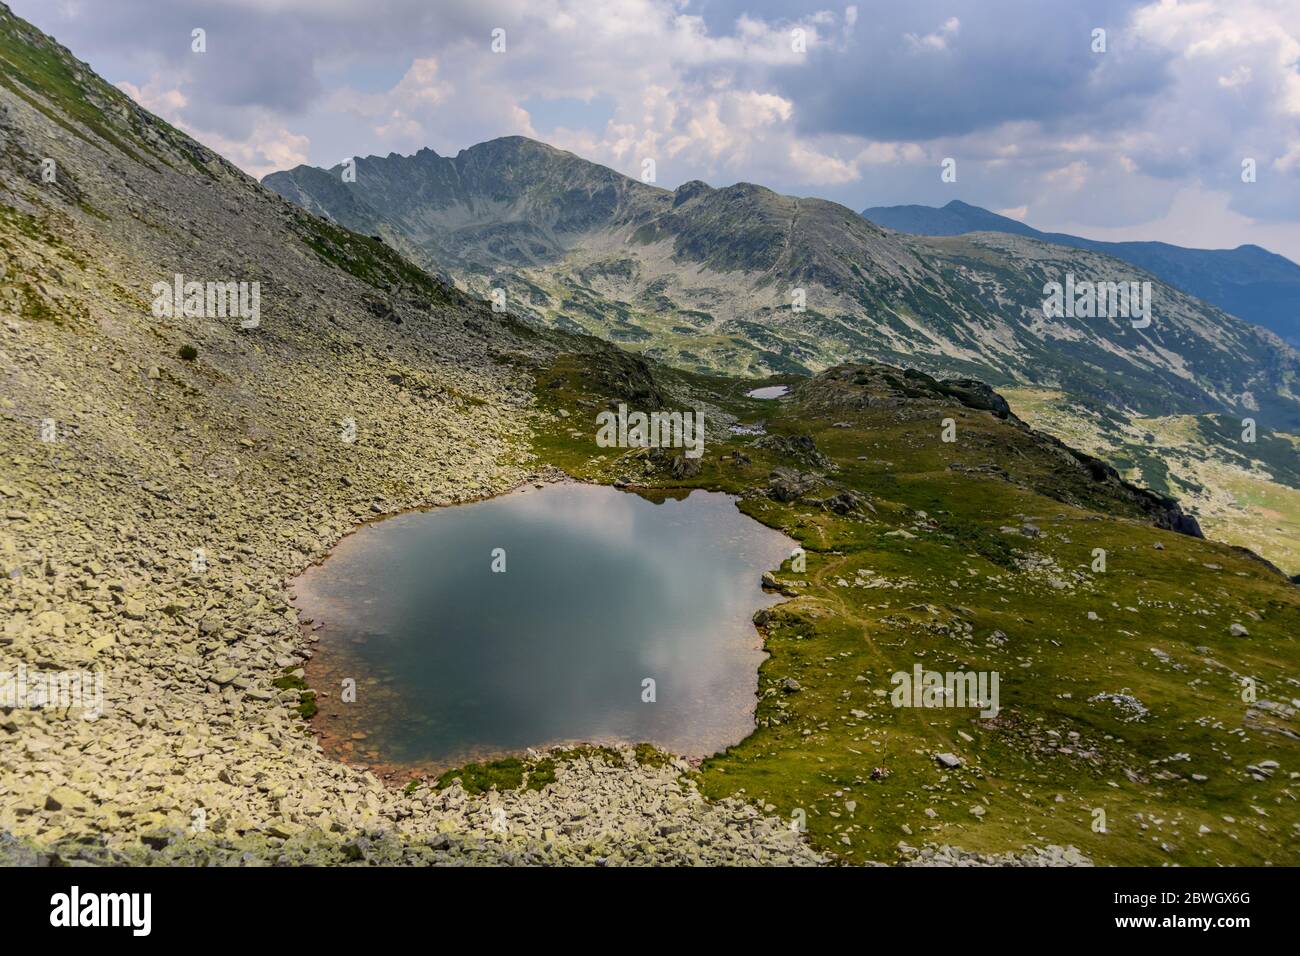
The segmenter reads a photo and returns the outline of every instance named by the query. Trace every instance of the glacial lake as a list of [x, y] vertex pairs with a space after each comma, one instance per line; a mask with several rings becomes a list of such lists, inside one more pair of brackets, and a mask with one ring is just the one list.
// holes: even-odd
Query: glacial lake
[[786, 395], [789, 391], [789, 387], [784, 385], [762, 386], [746, 393], [746, 397], [765, 400], [772, 400], [780, 398]]
[[[307, 668], [308, 684], [322, 692], [314, 725], [326, 751], [355, 764], [436, 769], [554, 744], [650, 742], [670, 752], [703, 758], [741, 740], [752, 731], [758, 668], [765, 655], [751, 615], [781, 599], [760, 589], [761, 573], [778, 567], [797, 543], [741, 514], [730, 496], [696, 490], [684, 497], [653, 500], [609, 487], [564, 483], [526, 489], [475, 503], [402, 514], [363, 527], [341, 541], [322, 564], [309, 569], [295, 581], [295, 604], [319, 639]], [[355, 680], [356, 702], [340, 700], [340, 687]]]

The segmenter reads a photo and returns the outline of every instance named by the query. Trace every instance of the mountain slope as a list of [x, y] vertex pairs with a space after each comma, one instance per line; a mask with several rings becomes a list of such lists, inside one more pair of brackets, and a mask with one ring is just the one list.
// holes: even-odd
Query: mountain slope
[[[815, 371], [842, 360], [866, 358], [903, 362], [934, 372], [972, 374], [1000, 383], [1031, 383], [1152, 413], [1251, 412], [1275, 428], [1300, 424], [1300, 406], [1294, 393], [1298, 357], [1271, 336], [1110, 257], [1022, 238], [993, 235], [931, 239], [888, 233], [834, 202], [782, 196], [750, 183], [717, 189], [692, 181], [671, 192], [637, 182], [557, 150], [515, 136], [474, 146], [449, 159], [426, 150], [413, 156], [359, 159], [356, 182], [343, 182], [341, 166], [329, 171], [303, 167], [266, 177], [266, 186], [359, 232], [375, 232], [428, 266], [452, 275], [480, 295], [497, 286], [507, 291], [510, 310], [556, 325], [600, 334], [682, 367], [761, 373]], [[1042, 287], [1071, 273], [1081, 280], [1154, 282], [1151, 326], [1135, 330], [1127, 319], [1044, 319]], [[796, 309], [795, 292], [802, 289], [806, 310]]]
[[490, 265], [546, 262], [562, 256], [571, 237], [608, 222], [622, 222], [662, 193], [568, 154], [519, 136], [492, 141], [449, 160], [426, 148], [409, 157], [391, 154], [383, 160], [375, 157], [356, 159], [356, 177], [366, 185], [364, 195], [342, 180], [342, 166], [329, 171], [300, 166], [291, 174], [277, 173], [265, 178], [264, 184], [315, 213], [322, 214], [360, 232], [375, 233], [414, 242], [426, 261], [449, 268], [474, 270]]
[[[0, 687], [12, 694], [11, 674], [102, 679], [102, 708], [89, 696], [58, 707], [0, 704], [0, 863], [558, 863], [593, 858], [621, 845], [629, 862], [816, 862], [798, 835], [738, 802], [706, 803], [668, 767], [606, 767], [579, 758], [559, 765], [548, 802], [502, 797], [520, 826], [499, 839], [482, 840], [491, 809], [460, 790], [413, 798], [368, 772], [327, 759], [302, 720], [338, 688], [305, 689], [300, 675], [314, 639], [293, 612], [287, 581], [360, 523], [390, 511], [478, 498], [533, 476], [527, 440], [534, 363], [565, 349], [600, 356], [615, 371], [623, 358], [601, 343], [523, 327], [433, 280], [382, 243], [309, 216], [133, 103], [69, 53], [0, 4], [0, 465]], [[189, 311], [154, 309], [179, 272], [185, 281], [259, 284], [259, 319], [209, 310], [205, 289]], [[605, 806], [558, 846], [530, 835], [572, 823], [574, 802], [589, 806], [597, 778]]]
[[907, 234], [930, 236], [952, 236], [975, 232], [1003, 232], [1043, 239], [1044, 234], [1017, 220], [954, 199], [941, 208], [915, 204], [867, 208], [860, 214], [877, 225]]
[[[31, 863], [352, 864], [771, 864], [911, 860], [900, 833], [928, 846], [921, 859], [1072, 864], [1091, 858], [1104, 863], [1293, 863], [1299, 822], [1283, 767], [1295, 766], [1296, 589], [1248, 554], [1185, 534], [1177, 506], [1127, 485], [1106, 467], [1018, 424], [989, 388], [880, 366], [835, 368], [802, 383], [777, 407], [743, 397], [752, 382], [665, 369], [588, 339], [521, 325], [430, 279], [383, 243], [316, 218], [262, 189], [217, 156], [126, 101], [68, 53], [0, 6], [0, 311], [0, 671], [47, 675], [85, 669], [103, 677], [104, 711], [90, 722], [85, 705], [0, 708], [0, 860]], [[732, 492], [747, 515], [793, 533], [809, 549], [807, 580], [781, 573], [792, 599], [761, 620], [767, 648], [755, 735], [696, 772], [644, 749], [587, 748], [544, 755], [546, 777], [477, 797], [462, 782], [407, 779], [328, 759], [304, 722], [316, 708], [345, 708], [337, 686], [304, 686], [316, 633], [294, 613], [287, 581], [357, 525], [389, 511], [475, 499], [526, 481], [555, 480], [558, 468], [598, 481], [631, 480], [674, 495], [702, 486]], [[619, 454], [594, 444], [591, 417], [612, 402], [704, 408], [711, 428], [698, 463], [638, 448]], [[970, 711], [889, 708], [889, 671], [921, 662], [1003, 670], [1006, 692], [998, 719], [977, 721]], [[261, 283], [260, 319], [152, 307], [178, 271], [197, 281]], [[1114, 701], [1133, 698], [1147, 711], [1137, 724]], [[1258, 701], [1241, 700], [1240, 675], [1258, 682]], [[1106, 834], [1090, 829], [1097, 806], [1112, 814]], [[55, 182], [41, 180], [42, 157], [56, 161]], [[1096, 547], [1110, 551], [1109, 571], [1096, 571]], [[957, 441], [940, 439], [945, 418], [956, 425]], [[935, 759], [960, 752], [956, 771]]]
[[[265, 178], [266, 186], [347, 226], [380, 236], [421, 264], [482, 297], [500, 289], [508, 311], [543, 325], [596, 335], [660, 361], [693, 371], [748, 375], [806, 375], [840, 362], [872, 359], [943, 375], [974, 377], [1027, 396], [1034, 423], [1122, 464], [1127, 477], [1186, 500], [1211, 534], [1258, 549], [1293, 570], [1300, 570], [1300, 483], [1285, 451], [1299, 442], [1298, 355], [1277, 338], [1108, 255], [1002, 231], [1033, 231], [970, 206], [931, 211], [950, 220], [946, 231], [965, 229], [964, 214], [993, 232], [925, 237], [891, 232], [832, 202], [783, 196], [751, 183], [716, 189], [696, 180], [671, 191], [631, 180], [594, 163], [519, 136], [472, 146], [451, 159], [432, 152], [356, 160], [357, 181], [344, 183], [342, 171], [302, 167]], [[1151, 325], [1140, 329], [1124, 318], [1048, 318], [1043, 314], [1044, 285], [1077, 281], [1150, 281]], [[1196, 440], [1151, 435], [1150, 421], [1175, 422]], [[1109, 424], [1085, 433], [1066, 425], [1094, 418]], [[1246, 418], [1256, 423], [1258, 442], [1243, 441]]]
[[908, 234], [930, 236], [953, 236], [976, 232], [1001, 232], [1030, 237], [1059, 245], [1092, 250], [1131, 263], [1175, 287], [1246, 320], [1273, 331], [1294, 346], [1300, 345], [1300, 265], [1253, 244], [1220, 250], [1186, 248], [1162, 242], [1109, 242], [1038, 230], [1018, 221], [954, 199], [941, 208], [916, 205], [867, 208], [861, 214], [873, 223]]

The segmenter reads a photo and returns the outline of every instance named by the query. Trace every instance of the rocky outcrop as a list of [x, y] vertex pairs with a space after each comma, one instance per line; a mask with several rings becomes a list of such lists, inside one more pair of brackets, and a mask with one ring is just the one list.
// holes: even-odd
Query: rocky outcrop
[[819, 475], [786, 468], [776, 468], [769, 477], [769, 495], [773, 500], [784, 503], [797, 501], [825, 483]]
[[[1185, 513], [1175, 499], [1147, 490], [1123, 478], [1114, 467], [1096, 457], [1069, 447], [1053, 436], [1030, 428], [1013, 414], [1006, 400], [988, 385], [969, 379], [938, 380], [922, 372], [875, 364], [840, 365], [793, 387], [791, 399], [804, 405], [810, 414], [837, 416], [856, 409], [895, 407], [910, 419], [938, 421], [939, 410], [955, 401], [965, 408], [988, 413], [1015, 426], [1031, 442], [1061, 464], [1057, 473], [1048, 477], [1028, 475], [1023, 481], [1049, 496], [1086, 505], [1093, 494], [1126, 504], [1157, 527], [1195, 537], [1204, 537], [1194, 516]], [[1014, 452], [993, 448], [994, 458], [984, 465], [957, 465], [953, 468], [972, 472], [980, 469], [1008, 480], [1015, 480], [1000, 457]]]
[[613, 398], [627, 403], [630, 409], [645, 412], [661, 410], [667, 406], [665, 396], [645, 360], [607, 345], [592, 341], [598, 354], [589, 366], [591, 374], [602, 391]]
[[834, 461], [817, 449], [814, 439], [808, 435], [764, 435], [754, 442], [755, 447], [772, 451], [782, 458], [787, 459], [802, 466], [824, 472], [834, 471], [837, 467]]
[[1054, 437], [1035, 432], [1037, 438], [1061, 447], [1082, 466], [1093, 480], [1107, 485], [1131, 501], [1148, 516], [1153, 525], [1173, 532], [1199, 538], [1205, 537], [1195, 517], [1184, 512], [1177, 500], [1140, 487], [1121, 477], [1114, 467], [1095, 457], [1068, 447]]

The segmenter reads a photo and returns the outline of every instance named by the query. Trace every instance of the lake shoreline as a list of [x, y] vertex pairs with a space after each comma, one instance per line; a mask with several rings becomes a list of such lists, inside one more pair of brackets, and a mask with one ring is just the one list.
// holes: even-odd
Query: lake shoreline
[[[364, 564], [367, 550], [389, 551], [374, 539], [362, 543], [356, 536], [384, 521], [414, 514], [436, 515], [447, 511], [449, 506], [408, 509], [361, 523], [291, 582], [290, 592], [304, 640], [312, 645], [312, 653], [301, 670], [304, 686], [314, 694], [314, 711], [307, 724], [327, 756], [377, 775], [389, 785], [402, 786], [407, 780], [431, 777], [467, 763], [484, 763], [561, 749], [653, 746], [694, 767], [746, 739], [756, 728], [758, 671], [767, 656], [763, 632], [752, 620], [756, 614], [785, 600], [758, 586], [765, 573], [779, 570], [781, 559], [798, 545], [788, 536], [743, 514], [735, 497], [697, 489], [620, 485], [577, 480], [555, 471], [544, 481], [525, 480], [500, 493], [455, 504], [474, 505], [550, 490], [556, 486], [592, 490], [611, 502], [620, 502], [622, 493], [657, 504], [690, 501], [714, 514], [722, 508], [731, 536], [752, 525], [751, 538], [766, 541], [767, 558], [743, 558], [747, 565], [752, 561], [753, 605], [729, 627], [741, 635], [753, 664], [728, 665], [748, 689], [738, 703], [738, 718], [744, 722], [717, 744], [703, 746], [676, 744], [652, 733], [602, 733], [554, 734], [519, 745], [467, 745], [444, 757], [410, 758], [396, 757], [374, 737], [396, 713], [408, 713], [414, 704], [405, 703], [388, 680], [356, 656], [347, 619], [357, 620], [356, 613], [330, 606], [331, 595], [323, 594], [319, 571], [332, 559]], [[354, 703], [341, 704], [338, 691], [345, 673], [360, 675]], [[717, 694], [709, 696], [709, 710], [717, 711]], [[367, 629], [374, 626], [373, 614], [365, 615]], [[688, 520], [682, 511], [671, 523]], [[652, 511], [650, 521], [659, 524], [659, 514]], [[712, 625], [700, 624], [707, 633], [714, 633]], [[682, 723], [695, 727], [695, 722], [684, 718]], [[420, 701], [436, 699], [421, 694]]]

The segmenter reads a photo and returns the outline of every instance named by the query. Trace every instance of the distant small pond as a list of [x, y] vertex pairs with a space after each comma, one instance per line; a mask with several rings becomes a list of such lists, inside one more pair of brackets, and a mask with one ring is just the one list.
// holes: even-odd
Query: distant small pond
[[758, 399], [774, 399], [781, 398], [789, 392], [789, 387], [784, 385], [776, 385], [757, 388], [746, 393], [746, 397]]
[[[653, 500], [608, 487], [566, 483], [528, 489], [480, 502], [398, 515], [361, 528], [295, 582], [296, 606], [319, 637], [307, 682], [325, 692], [314, 724], [327, 751], [355, 763], [436, 768], [546, 745], [568, 743], [649, 742], [675, 753], [705, 757], [741, 740], [752, 731], [758, 667], [765, 655], [751, 615], [780, 599], [760, 590], [760, 576], [788, 557], [796, 542], [741, 514], [730, 496], [697, 490], [680, 499]], [[342, 702], [338, 691], [346, 678], [356, 682], [356, 702]]]

